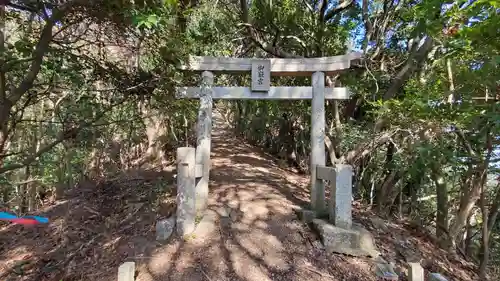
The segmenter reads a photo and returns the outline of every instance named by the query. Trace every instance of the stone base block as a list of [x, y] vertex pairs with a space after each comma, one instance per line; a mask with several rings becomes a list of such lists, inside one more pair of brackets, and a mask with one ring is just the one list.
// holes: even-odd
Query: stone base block
[[176, 225], [176, 217], [174, 216], [170, 216], [172, 217], [157, 222], [156, 225], [156, 240], [159, 241], [166, 241], [172, 234]]
[[376, 248], [371, 233], [359, 225], [355, 224], [354, 223], [351, 229], [340, 228], [333, 225], [324, 220], [318, 219], [314, 219], [313, 224], [319, 233], [323, 243], [327, 252], [334, 253], [339, 253], [354, 256], [362, 256], [375, 257], [380, 254]]
[[299, 209], [296, 211], [300, 221], [301, 221], [304, 223], [310, 223], [316, 218], [316, 214], [315, 211], [306, 209]]
[[376, 275], [380, 280], [389, 281], [398, 281], [399, 277], [395, 271], [393, 265], [384, 263], [376, 263], [375, 266], [375, 271]]
[[214, 211], [207, 209], [204, 213], [203, 217], [196, 226], [194, 233], [193, 231], [193, 235], [197, 238], [204, 239], [209, 238], [212, 233], [217, 229], [217, 224], [218, 214]]
[[447, 281], [447, 279], [445, 277], [438, 273], [431, 273], [429, 276], [429, 281]]

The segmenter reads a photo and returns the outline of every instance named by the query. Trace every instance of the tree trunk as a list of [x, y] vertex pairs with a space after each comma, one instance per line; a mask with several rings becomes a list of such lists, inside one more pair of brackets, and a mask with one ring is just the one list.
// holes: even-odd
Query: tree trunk
[[482, 225], [481, 253], [481, 257], [478, 272], [479, 277], [482, 281], [486, 279], [487, 272], [487, 268], [489, 261], [489, 253], [490, 255], [489, 246], [489, 242], [488, 219], [489, 217], [486, 196], [486, 191], [483, 184], [482, 189], [480, 200], [480, 206], [483, 220]]
[[418, 211], [418, 193], [421, 187], [422, 181], [423, 177], [424, 179], [424, 174], [425, 170], [423, 168], [418, 170], [418, 172], [415, 176], [411, 178], [410, 182], [408, 182], [407, 187], [407, 195], [410, 199], [410, 204], [408, 210], [409, 214], [411, 214], [414, 212]]
[[396, 171], [394, 171], [392, 165], [393, 155], [395, 150], [395, 146], [392, 142], [388, 142], [387, 145], [386, 156], [384, 170], [384, 179], [382, 183], [381, 181], [380, 188], [376, 189], [375, 199], [377, 207], [378, 212], [382, 212], [386, 204], [384, 204], [388, 201], [386, 197], [392, 189], [392, 183], [396, 175]]
[[27, 184], [28, 203], [28, 211], [31, 212], [35, 211], [36, 209], [36, 182], [31, 182]]
[[473, 256], [472, 247], [473, 232], [472, 219], [473, 213], [471, 213], [468, 218], [467, 220], [466, 229], [463, 246], [464, 251], [467, 257], [468, 256]]
[[[452, 246], [456, 247], [456, 238], [462, 229], [466, 224], [467, 219], [474, 206], [479, 199], [487, 180], [488, 170], [493, 151], [493, 147], [492, 143], [493, 137], [491, 133], [492, 124], [486, 124], [486, 137], [485, 146], [487, 152], [481, 163], [477, 164], [475, 168], [471, 165], [469, 165], [469, 171], [466, 173], [471, 176], [470, 184], [472, 188], [469, 190], [467, 185], [463, 186], [460, 202], [460, 207], [456, 217], [455, 223], [450, 228], [449, 234]], [[457, 131], [457, 134], [463, 143], [471, 158], [476, 157], [481, 154], [474, 151], [471, 144], [466, 140], [461, 131]]]
[[494, 227], [497, 221], [498, 215], [500, 211], [500, 184], [498, 184], [496, 188], [496, 193], [495, 197], [492, 202], [493, 202], [490, 209], [488, 219], [488, 235], [491, 239], [492, 232]]
[[459, 209], [456, 215], [454, 223], [450, 226], [449, 231], [449, 239], [450, 237], [449, 246], [452, 247], [456, 247], [456, 239], [462, 228], [466, 225], [467, 219], [479, 198], [480, 193], [479, 184], [475, 183], [471, 183], [474, 185], [470, 191], [468, 190], [464, 193], [461, 196]]
[[388, 214], [391, 210], [395, 200], [398, 194], [394, 192], [394, 188], [401, 178], [402, 178], [403, 172], [394, 170], [389, 174], [385, 177], [384, 181], [381, 186], [376, 195], [377, 209], [381, 214]]
[[450, 240], [450, 247], [456, 247], [456, 239], [458, 235], [466, 224], [467, 219], [470, 215], [472, 210], [479, 199], [480, 193], [481, 188], [477, 178], [477, 168], [470, 164], [467, 171], [463, 176], [462, 183], [459, 208], [456, 213], [454, 222], [450, 225], [448, 233]]
[[448, 190], [447, 185], [441, 174], [437, 171], [437, 167], [432, 168], [432, 180], [434, 181], [436, 188], [437, 203], [436, 228], [436, 235], [442, 247], [450, 247], [447, 244], [449, 241], [447, 233], [448, 228]]
[[[0, 167], [4, 166], [3, 165], [3, 159], [2, 155], [4, 151], [5, 145], [7, 141], [8, 126], [8, 122], [12, 105], [8, 99], [6, 94], [7, 90], [6, 85], [6, 73], [2, 69], [2, 67], [0, 67]], [[5, 50], [5, 33], [4, 35], [5, 27], [5, 5], [0, 5], [0, 54], [3, 54]], [[0, 66], [4, 65], [3, 58], [4, 57], [0, 57]]]
[[9, 124], [9, 118], [12, 105], [8, 99], [3, 99], [3, 101], [0, 97], [0, 167], [4, 166], [3, 165], [3, 160], [4, 158], [3, 154], [5, 154], [6, 148], [8, 146]]

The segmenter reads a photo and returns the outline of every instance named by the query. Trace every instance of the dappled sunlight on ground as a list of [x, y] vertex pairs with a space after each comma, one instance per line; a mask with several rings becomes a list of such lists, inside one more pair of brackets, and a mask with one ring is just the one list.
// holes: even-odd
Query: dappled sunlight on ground
[[[83, 182], [67, 194], [68, 199], [46, 207], [36, 213], [49, 218], [50, 224], [30, 226], [12, 225], [2, 228], [0, 235], [0, 281], [18, 280], [56, 281], [87, 280], [115, 280], [118, 265], [127, 259], [144, 259], [156, 248], [154, 226], [158, 213], [153, 207], [158, 193], [168, 193], [172, 186], [172, 173], [146, 171], [139, 175], [130, 176], [125, 173], [112, 181], [92, 182]], [[20, 249], [19, 258], [9, 256], [11, 249]], [[167, 181], [170, 181], [170, 188]]]
[[[183, 238], [174, 235], [168, 242], [160, 243], [155, 240], [155, 221], [167, 217], [173, 212], [170, 205], [165, 212], [155, 209], [160, 204], [169, 204], [176, 196], [172, 167], [162, 167], [160, 171], [131, 171], [111, 180], [81, 183], [69, 194], [67, 200], [41, 210], [40, 214], [49, 217], [51, 221], [49, 225], [27, 228], [17, 225], [0, 226], [0, 280], [74, 281], [78, 280], [115, 281], [118, 267], [123, 262], [132, 261], [136, 263], [137, 276], [135, 281], [192, 281], [196, 280], [213, 281], [362, 281], [371, 281], [375, 280], [371, 261], [366, 259], [327, 254], [321, 247], [317, 237], [307, 226], [298, 221], [294, 209], [308, 205], [309, 200], [308, 189], [310, 179], [279, 167], [273, 157], [235, 137], [219, 122], [214, 122], [212, 145], [209, 210], [215, 214], [214, 229], [198, 232]], [[389, 225], [386, 233], [370, 228], [375, 235], [381, 251], [387, 256], [394, 252], [395, 235], [410, 236], [401, 224]], [[433, 247], [424, 239], [416, 239], [425, 255], [432, 255]], [[366, 226], [371, 224], [366, 218], [374, 214], [355, 212], [355, 218]], [[457, 281], [471, 280], [469, 274], [455, 275]], [[29, 260], [29, 266], [24, 265], [25, 260]], [[16, 264], [20, 264], [21, 270], [17, 270]], [[444, 259], [442, 267], [448, 266]]]
[[[279, 168], [270, 156], [234, 137], [226, 129], [214, 134], [212, 141], [212, 168], [210, 182], [210, 195], [208, 208], [218, 214], [215, 231], [202, 237], [190, 237], [182, 241], [178, 238], [174, 238], [167, 244], [156, 249], [147, 263], [147, 270], [143, 265], [139, 271], [138, 280], [144, 281], [148, 280], [246, 280], [250, 281], [281, 280], [374, 280], [369, 268], [349, 274], [346, 270], [332, 273], [329, 263], [334, 262], [335, 257], [325, 259], [325, 254], [318, 251], [311, 243], [317, 239], [307, 234], [307, 227], [298, 221], [294, 212], [295, 207], [307, 205], [308, 197], [308, 179]], [[340, 260], [347, 264], [352, 261]]]

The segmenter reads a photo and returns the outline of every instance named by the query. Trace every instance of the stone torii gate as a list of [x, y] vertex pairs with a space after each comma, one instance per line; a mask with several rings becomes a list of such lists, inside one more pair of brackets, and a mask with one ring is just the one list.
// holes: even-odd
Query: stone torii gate
[[[333, 184], [328, 211], [331, 222], [338, 226], [350, 228], [351, 222], [351, 180], [352, 170], [350, 166], [344, 165], [338, 165], [334, 167], [326, 167], [325, 134], [325, 99], [332, 99], [342, 100], [350, 98], [349, 89], [336, 87], [325, 87], [325, 76], [334, 74], [351, 67], [351, 61], [362, 58], [360, 53], [350, 53], [345, 55], [329, 57], [288, 59], [276, 58], [266, 59], [246, 58], [192, 57], [182, 69], [197, 72], [202, 72], [202, 82], [200, 87], [186, 87], [178, 88], [176, 94], [177, 98], [200, 98], [200, 104], [197, 125], [197, 149], [186, 147], [178, 148], [177, 153], [178, 174], [177, 179], [178, 185], [177, 232], [181, 235], [190, 234], [194, 229], [194, 222], [196, 215], [205, 209], [207, 204], [210, 163], [212, 116], [212, 99], [219, 99], [235, 100], [240, 99], [279, 100], [297, 100], [312, 99], [311, 158], [310, 166], [311, 176], [311, 208], [316, 215], [326, 213], [325, 192], [324, 180], [330, 180]], [[218, 87], [213, 85], [214, 73], [242, 73], [251, 71], [252, 81], [251, 87]], [[312, 85], [308, 87], [270, 87], [271, 75], [278, 76], [312, 76]], [[334, 204], [341, 201], [339, 197], [349, 199], [347, 204]], [[344, 179], [339, 181], [339, 176]]]

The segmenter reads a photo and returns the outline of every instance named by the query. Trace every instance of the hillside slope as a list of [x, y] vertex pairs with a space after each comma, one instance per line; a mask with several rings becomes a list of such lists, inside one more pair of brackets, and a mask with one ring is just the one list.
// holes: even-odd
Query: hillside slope
[[[173, 237], [166, 245], [155, 241], [155, 222], [160, 218], [169, 216], [174, 212], [175, 190], [173, 179], [173, 167], [165, 167], [156, 171], [138, 171], [124, 173], [114, 178], [81, 183], [67, 194], [67, 200], [46, 207], [38, 213], [50, 218], [51, 224], [32, 227], [3, 224], [0, 230], [0, 280], [82, 280], [107, 281], [116, 280], [117, 266], [126, 261], [135, 261], [138, 269], [137, 280], [145, 281], [154, 280], [298, 280], [376, 280], [372, 260], [338, 255], [328, 255], [322, 248], [315, 234], [297, 220], [294, 209], [307, 203], [308, 178], [278, 167], [275, 159], [231, 135], [220, 124], [214, 129], [213, 144], [210, 209], [219, 212], [224, 209], [232, 214], [229, 221], [221, 217], [218, 221], [217, 230], [185, 241]], [[452, 258], [433, 244], [430, 235], [406, 222], [386, 222], [358, 206], [355, 210], [354, 219], [372, 232], [384, 259], [395, 263], [397, 271], [401, 272], [401, 280], [405, 280], [406, 259], [410, 255], [419, 257], [424, 268], [447, 276], [450, 280], [461, 281], [477, 280], [471, 264], [459, 258]]]

